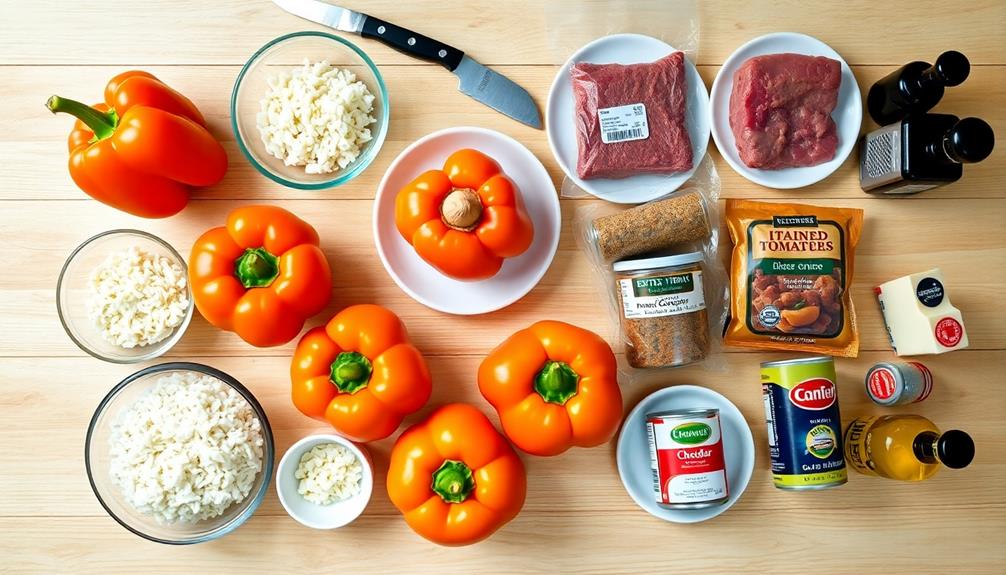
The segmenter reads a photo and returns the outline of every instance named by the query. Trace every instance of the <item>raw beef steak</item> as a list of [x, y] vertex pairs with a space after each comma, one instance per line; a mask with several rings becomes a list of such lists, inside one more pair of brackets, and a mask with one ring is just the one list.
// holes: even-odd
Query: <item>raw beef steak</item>
[[[683, 52], [675, 52], [652, 63], [630, 65], [578, 63], [572, 67], [571, 73], [575, 104], [578, 151], [577, 173], [581, 179], [604, 178], [621, 178], [644, 173], [670, 174], [689, 170], [693, 166], [692, 148], [686, 125], [686, 84]], [[632, 129], [608, 130], [604, 135], [599, 117], [599, 110], [644, 104], [648, 137], [632, 140], [641, 133]]]
[[835, 121], [830, 116], [836, 105], [841, 79], [841, 64], [831, 58], [785, 53], [753, 57], [742, 64], [735, 73], [730, 101], [729, 120], [741, 160], [750, 168], [771, 169], [811, 166], [829, 161], [834, 157], [838, 143]]

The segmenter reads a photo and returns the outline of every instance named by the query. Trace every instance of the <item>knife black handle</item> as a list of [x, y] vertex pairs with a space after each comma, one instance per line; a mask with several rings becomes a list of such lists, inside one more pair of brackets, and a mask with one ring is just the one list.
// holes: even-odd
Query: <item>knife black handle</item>
[[441, 64], [451, 72], [458, 67], [464, 55], [462, 51], [428, 37], [368, 15], [364, 21], [361, 34], [364, 37], [378, 40], [399, 51], [418, 58]]

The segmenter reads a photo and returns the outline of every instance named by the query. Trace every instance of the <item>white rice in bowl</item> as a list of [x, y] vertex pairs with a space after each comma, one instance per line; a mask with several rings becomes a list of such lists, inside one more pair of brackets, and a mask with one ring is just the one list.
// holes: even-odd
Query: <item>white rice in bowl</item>
[[166, 373], [138, 400], [120, 413], [112, 427], [110, 439], [110, 477], [121, 490], [126, 501], [139, 512], [149, 515], [162, 524], [191, 523], [220, 516], [232, 505], [242, 501], [248, 496], [263, 465], [264, 440], [260, 421], [251, 406], [241, 394], [220, 380], [204, 374], [181, 371]]

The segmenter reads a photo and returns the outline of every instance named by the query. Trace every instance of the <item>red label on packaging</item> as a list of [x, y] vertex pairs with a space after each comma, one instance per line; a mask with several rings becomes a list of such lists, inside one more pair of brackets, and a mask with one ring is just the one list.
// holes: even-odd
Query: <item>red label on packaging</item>
[[885, 368], [880, 368], [871, 372], [868, 381], [869, 391], [872, 396], [880, 400], [886, 400], [892, 397], [897, 389], [896, 386], [895, 374], [890, 370]]
[[828, 408], [836, 402], [836, 393], [835, 384], [831, 381], [825, 378], [813, 378], [800, 383], [789, 391], [789, 397], [791, 402], [801, 408], [809, 410], [823, 410]]
[[678, 475], [704, 473], [723, 470], [725, 468], [722, 450], [722, 442], [710, 445], [692, 448], [658, 450], [657, 454], [662, 476], [670, 478]]
[[935, 328], [935, 336], [938, 342], [945, 347], [954, 347], [960, 342], [963, 336], [963, 327], [955, 318], [947, 317], [938, 321]]

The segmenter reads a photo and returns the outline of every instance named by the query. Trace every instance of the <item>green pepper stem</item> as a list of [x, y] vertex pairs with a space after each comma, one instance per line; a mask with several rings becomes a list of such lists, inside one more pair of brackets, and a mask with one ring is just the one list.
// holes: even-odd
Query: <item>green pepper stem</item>
[[118, 117], [115, 111], [102, 112], [75, 100], [62, 98], [53, 94], [46, 102], [46, 107], [53, 113], [67, 113], [79, 119], [94, 132], [96, 140], [102, 140], [111, 136], [114, 132], [118, 122]]
[[535, 378], [534, 390], [547, 402], [563, 405], [576, 394], [578, 389], [579, 376], [567, 363], [548, 360]]
[[475, 481], [471, 468], [462, 462], [453, 460], [445, 460], [439, 468], [433, 473], [431, 488], [436, 493], [447, 503], [460, 503], [466, 500], [475, 488]]
[[260, 287], [267, 287], [279, 276], [278, 258], [261, 247], [254, 249], [248, 248], [235, 262], [235, 275], [245, 288]]
[[358, 352], [341, 352], [330, 366], [330, 380], [341, 392], [352, 394], [367, 386], [373, 370], [370, 360]]

